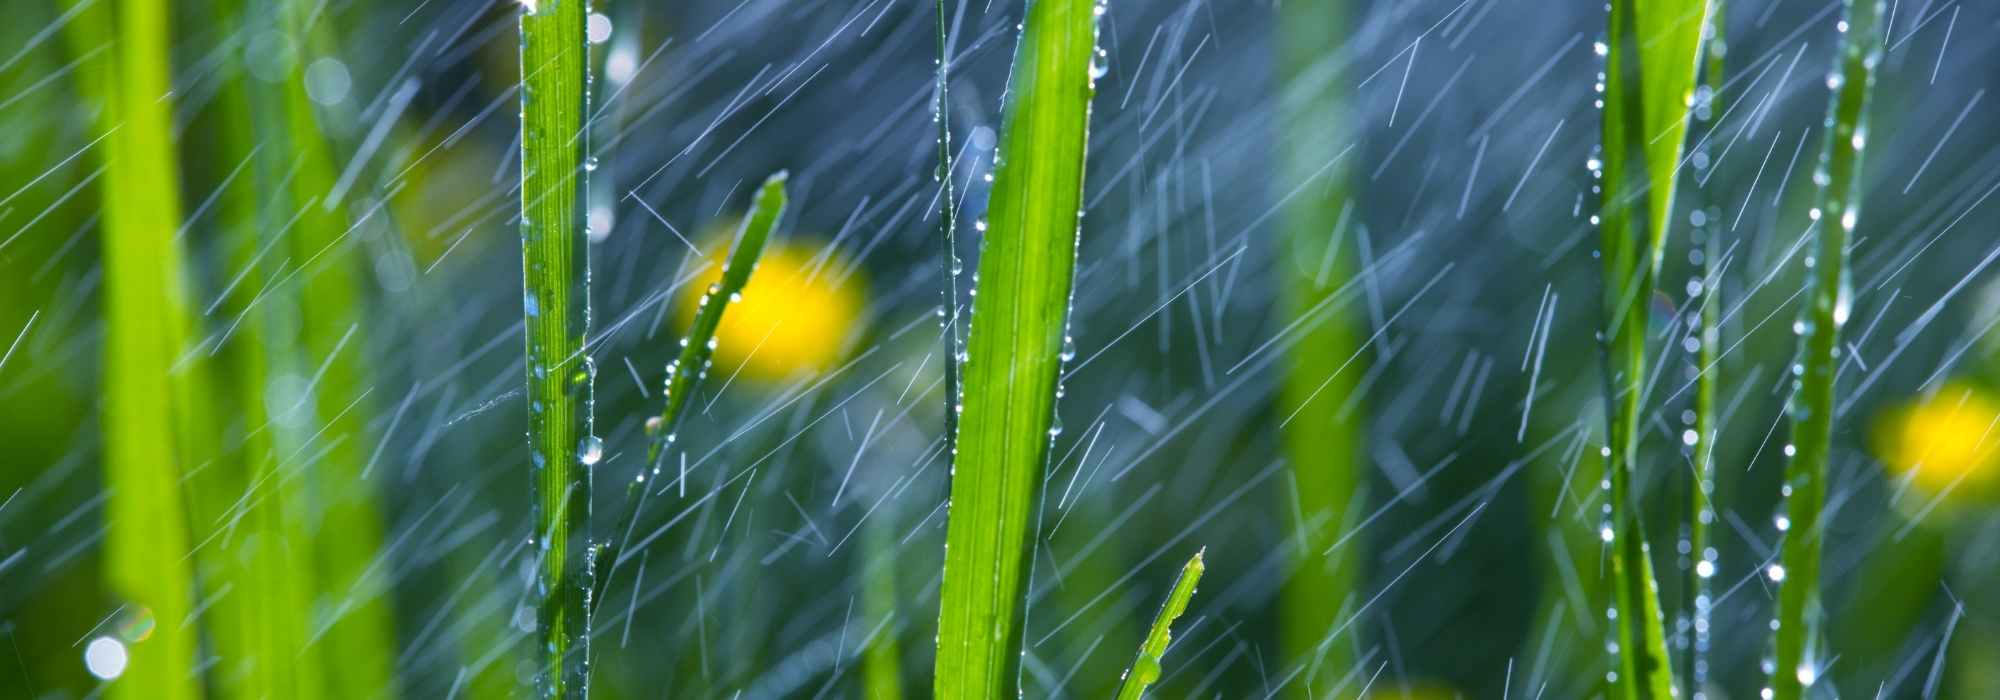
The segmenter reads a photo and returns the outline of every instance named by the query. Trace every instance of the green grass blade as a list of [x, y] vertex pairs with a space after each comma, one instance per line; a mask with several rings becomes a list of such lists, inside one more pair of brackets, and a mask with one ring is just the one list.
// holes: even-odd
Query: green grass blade
[[315, 644], [323, 663], [340, 671], [326, 674], [326, 690], [334, 697], [393, 697], [397, 640], [390, 583], [376, 564], [382, 545], [383, 524], [374, 483], [363, 474], [375, 443], [368, 426], [377, 414], [367, 396], [374, 383], [365, 355], [364, 267], [370, 263], [353, 235], [347, 209], [333, 198], [340, 168], [321, 125], [320, 108], [306, 92], [306, 69], [315, 57], [332, 53], [323, 4], [310, 0], [287, 0], [272, 9], [275, 27], [302, 51], [283, 68], [288, 78], [268, 87], [278, 123], [262, 135], [265, 148], [280, 153], [290, 196], [282, 213], [291, 218], [284, 244], [293, 260], [313, 262], [299, 273], [293, 297], [298, 318], [291, 370], [315, 378], [310, 401], [296, 410], [301, 442], [324, 452], [306, 468], [305, 483], [319, 517], [316, 531], [342, 533], [337, 537], [310, 537], [308, 551], [317, 570], [317, 597], [338, 614]]
[[109, 45], [107, 55], [79, 65], [80, 92], [99, 108], [94, 131], [102, 138], [99, 154], [107, 169], [101, 185], [104, 340], [102, 427], [107, 529], [104, 557], [108, 588], [122, 600], [127, 621], [143, 620], [152, 634], [118, 640], [129, 645], [127, 668], [110, 687], [110, 697], [188, 700], [203, 696], [195, 665], [200, 626], [183, 626], [192, 609], [194, 586], [182, 477], [210, 454], [203, 454], [201, 362], [177, 369], [173, 363], [188, 352], [193, 327], [188, 286], [183, 276], [184, 253], [175, 233], [181, 221], [178, 161], [173, 135], [170, 72], [170, 4], [161, 0], [101, 0], [81, 10], [65, 31], [78, 55]]
[[[1297, 493], [1286, 493], [1283, 511], [1303, 514], [1292, 549], [1291, 572], [1280, 593], [1282, 645], [1287, 659], [1306, 668], [1309, 679], [1328, 672], [1337, 677], [1352, 666], [1354, 645], [1347, 638], [1327, 639], [1328, 631], [1341, 628], [1341, 610], [1352, 600], [1366, 547], [1359, 538], [1337, 547], [1365, 485], [1361, 462], [1365, 408], [1348, 408], [1360, 378], [1369, 372], [1361, 355], [1363, 322], [1349, 306], [1331, 299], [1352, 278], [1359, 247], [1348, 241], [1343, 213], [1351, 204], [1348, 172], [1339, 155], [1352, 141], [1345, 85], [1339, 70], [1346, 59], [1339, 52], [1350, 3], [1336, 0], [1283, 3], [1280, 7], [1280, 61], [1286, 88], [1281, 101], [1283, 182], [1307, 188], [1284, 205], [1280, 226], [1284, 280], [1281, 292], [1286, 323], [1306, 323], [1296, 345], [1287, 353], [1285, 375], [1279, 397], [1284, 414], [1290, 417], [1282, 436]], [[1303, 696], [1322, 683], [1292, 683], [1293, 693]]]
[[603, 452], [593, 431], [592, 396], [595, 370], [584, 345], [589, 326], [588, 248], [584, 212], [588, 142], [583, 120], [589, 109], [587, 88], [588, 54], [585, 0], [545, 0], [524, 3], [520, 19], [522, 80], [521, 223], [530, 447], [538, 496], [536, 540], [541, 551], [537, 585], [542, 598], [537, 626], [543, 658], [537, 665], [537, 690], [546, 698], [588, 697], [589, 605], [593, 572], [588, 552], [591, 469]]
[[1202, 551], [1198, 551], [1182, 568], [1165, 602], [1158, 613], [1131, 667], [1127, 669], [1116, 697], [1120, 700], [1139, 700], [1148, 686], [1159, 678], [1161, 671], [1161, 661], [1171, 641], [1171, 625], [1184, 613], [1196, 591], [1196, 587], [1205, 569]]
[[775, 229], [788, 203], [786, 171], [771, 174], [759, 189], [749, 212], [744, 219], [719, 280], [705, 291], [696, 314], [682, 340], [678, 357], [667, 366], [661, 414], [648, 419], [645, 430], [649, 443], [644, 471], [628, 485], [624, 508], [610, 537], [603, 543], [596, 557], [608, 567], [598, 579], [593, 596], [601, 598], [621, 561], [623, 544], [636, 517], [646, 483], [659, 478], [667, 449], [677, 441], [678, 426], [693, 395], [711, 367], [716, 332], [728, 307], [738, 299], [755, 269], [771, 232]]
[[1877, 65], [1883, 52], [1883, 37], [1878, 27], [1883, 10], [1880, 0], [1847, 0], [1841, 46], [1828, 84], [1835, 91], [1828, 112], [1828, 125], [1815, 180], [1820, 183], [1818, 206], [1813, 209], [1818, 247], [1811, 260], [1808, 303], [1800, 315], [1804, 330], [1796, 366], [1802, 370], [1790, 405], [1793, 450], [1785, 478], [1785, 512], [1789, 522], [1781, 548], [1779, 594], [1774, 640], [1775, 663], [1770, 687], [1777, 700], [1797, 700], [1825, 670], [1825, 650], [1817, 648], [1820, 632], [1819, 574], [1825, 527], [1821, 517], [1825, 499], [1838, 363], [1838, 335], [1848, 316], [1851, 285], [1846, 249], [1860, 213], [1862, 154], [1867, 134], [1867, 110]]
[[962, 263], [958, 255], [955, 233], [958, 211], [953, 179], [955, 170], [952, 158], [948, 90], [951, 59], [949, 55], [945, 0], [937, 0], [937, 62], [933, 115], [937, 125], [938, 166], [934, 178], [939, 184], [938, 232], [942, 248], [940, 259], [944, 283], [941, 293], [944, 313], [945, 361], [943, 365], [945, 405], [944, 426], [947, 454], [955, 454], [959, 415], [956, 409], [962, 399], [960, 358], [963, 352], [959, 322], [960, 309], [959, 282]]
[[[1718, 437], [1715, 394], [1722, 375], [1719, 318], [1722, 313], [1720, 256], [1722, 252], [1720, 222], [1710, 221], [1696, 245], [1705, 247], [1700, 268], [1702, 278], [1696, 363], [1698, 370], [1693, 406], [1696, 441], [1692, 450], [1687, 539], [1689, 557], [1694, 563], [1687, 568], [1683, 588], [1683, 609], [1687, 623], [1687, 658], [1681, 669], [1687, 693], [1702, 693], [1707, 685], [1711, 611], [1713, 603], [1712, 579], [1717, 565], [1712, 550], [1711, 528], [1716, 516], [1714, 504], [1714, 454]], [[1723, 109], [1721, 96], [1725, 81], [1726, 15], [1724, 0], [1712, 0], [1702, 81], [1709, 95], [1708, 118], [1717, 120]], [[1711, 124], [1709, 134], [1717, 132]]]
[[1065, 342], [1079, 236], [1091, 96], [1094, 92], [1097, 17], [1103, 6], [1092, 0], [1039, 0], [1029, 5], [1014, 64], [1001, 134], [1003, 140], [988, 211], [988, 224], [979, 265], [980, 293], [974, 298], [956, 455], [951, 490], [934, 681], [936, 697], [972, 700], [1016, 697], [1035, 502], [1044, 475]]
[[1607, 690], [1615, 698], [1667, 698], [1675, 694], [1656, 582], [1631, 482], [1635, 474], [1646, 367], [1645, 337], [1649, 322], [1649, 310], [1669, 222], [1677, 171], [1707, 8], [1705, 0], [1614, 0], [1611, 6], [1603, 98], [1600, 209], [1606, 387], [1612, 544], [1611, 569], [1617, 618], [1613, 632], [1618, 661]]
[[899, 560], [896, 534], [886, 514], [869, 520], [863, 524], [866, 557], [862, 574], [863, 597], [866, 619], [880, 621], [878, 630], [867, 643], [862, 660], [861, 681], [863, 697], [873, 700], [898, 700], [905, 697], [902, 678], [901, 649], [899, 641], [897, 573]]

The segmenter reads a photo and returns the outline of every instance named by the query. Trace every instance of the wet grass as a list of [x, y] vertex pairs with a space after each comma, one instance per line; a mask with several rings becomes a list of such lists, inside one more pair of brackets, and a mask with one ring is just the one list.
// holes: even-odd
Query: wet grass
[[1154, 619], [1132, 665], [1126, 670], [1116, 696], [1117, 700], [1139, 700], [1147, 688], [1160, 677], [1162, 660], [1171, 642], [1171, 626], [1186, 610], [1195, 593], [1200, 579], [1205, 570], [1203, 551], [1198, 551], [1183, 567], [1160, 610]]
[[537, 497], [538, 592], [541, 598], [537, 627], [540, 651], [536, 687], [544, 698], [588, 697], [589, 624], [593, 569], [588, 549], [592, 466], [602, 457], [602, 447], [593, 433], [592, 395], [595, 370], [584, 346], [590, 323], [588, 247], [583, 204], [588, 201], [584, 116], [588, 113], [586, 9], [582, 0], [547, 0], [524, 4], [520, 20], [522, 81], [521, 218], [529, 437]]
[[1615, 0], [1611, 5], [1603, 82], [1601, 150], [1593, 171], [1599, 178], [1603, 309], [1608, 440], [1609, 522], [1606, 526], [1615, 615], [1612, 644], [1616, 656], [1615, 670], [1607, 676], [1610, 696], [1618, 698], [1666, 698], [1675, 695], [1674, 680], [1666, 650], [1663, 617], [1647, 539], [1632, 483], [1637, 473], [1647, 371], [1646, 360], [1650, 310], [1672, 211], [1675, 186], [1707, 8], [1705, 0], [1662, 2]]
[[1820, 567], [1825, 531], [1823, 518], [1835, 407], [1840, 332], [1847, 319], [1852, 292], [1847, 249], [1861, 211], [1862, 158], [1868, 131], [1867, 114], [1876, 68], [1884, 49], [1879, 26], [1884, 4], [1876, 0], [1848, 0], [1836, 63], [1826, 82], [1833, 91], [1816, 179], [1819, 184], [1818, 201], [1811, 213], [1816, 233], [1815, 249], [1808, 261], [1810, 287], [1800, 319], [1802, 335], [1794, 371], [1796, 382], [1790, 405], [1792, 440], [1783, 488], [1785, 528], [1778, 567], [1770, 571], [1780, 584], [1773, 640], [1774, 658], [1770, 689], [1778, 700], [1800, 699], [1825, 671], [1829, 654], [1821, 647]]
[[1355, 403], [1357, 384], [1368, 372], [1362, 339], [1364, 324], [1352, 295], [1336, 299], [1342, 290], [1350, 290], [1359, 262], [1358, 234], [1349, 226], [1353, 203], [1344, 149], [1353, 145], [1352, 115], [1342, 69], [1349, 58], [1341, 53], [1351, 3], [1331, 0], [1323, 2], [1288, 2], [1281, 5], [1279, 60], [1286, 86], [1279, 103], [1285, 137], [1279, 155], [1284, 180], [1305, 188], [1284, 205], [1280, 227], [1281, 300], [1285, 322], [1302, 328], [1286, 357], [1279, 404], [1285, 418], [1281, 433], [1293, 485], [1277, 508], [1300, 515], [1289, 549], [1291, 570], [1280, 592], [1282, 649], [1288, 661], [1307, 670], [1292, 692], [1304, 697], [1316, 677], [1345, 675], [1354, 663], [1352, 637], [1330, 638], [1328, 632], [1342, 627], [1342, 612], [1354, 599], [1367, 547], [1361, 538], [1341, 542], [1365, 496], [1364, 443], [1366, 408]]
[[1094, 94], [1098, 4], [1090, 0], [1042, 0], [1029, 6], [1016, 54], [1005, 110], [970, 323], [964, 390], [951, 483], [934, 682], [937, 698], [975, 699], [1016, 698], [1036, 508], [1055, 420], [1058, 374], [1067, 354], [1067, 327], [1076, 262], [1091, 98]]
[[96, 108], [94, 127], [105, 172], [101, 179], [104, 342], [101, 425], [104, 436], [104, 479], [110, 494], [104, 509], [107, 525], [104, 560], [109, 589], [120, 598], [118, 634], [91, 639], [92, 648], [113, 643], [130, 661], [111, 688], [110, 697], [185, 700], [203, 696], [195, 666], [200, 630], [180, 624], [190, 614], [195, 593], [183, 476], [213, 456], [205, 363], [175, 364], [188, 355], [194, 336], [191, 297], [182, 267], [186, 255], [176, 231], [181, 209], [172, 121], [173, 101], [160, 98], [169, 92], [170, 6], [154, 0], [101, 1], [82, 8], [65, 32], [77, 56], [110, 47], [77, 68], [82, 95]]

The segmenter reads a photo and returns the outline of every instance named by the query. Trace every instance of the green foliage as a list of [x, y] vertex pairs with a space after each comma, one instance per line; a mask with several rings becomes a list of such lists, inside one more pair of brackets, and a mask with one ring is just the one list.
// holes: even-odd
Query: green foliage
[[1646, 370], [1645, 332], [1670, 216], [1679, 160], [1707, 10], [1707, 0], [1615, 0], [1611, 4], [1603, 99], [1600, 188], [1601, 254], [1604, 266], [1603, 298], [1606, 387], [1612, 541], [1611, 569], [1617, 618], [1613, 632], [1618, 661], [1609, 692], [1617, 698], [1667, 698], [1674, 694], [1657, 586], [1631, 482], [1636, 472]]
[[565, 698], [588, 696], [589, 608], [594, 573], [588, 549], [592, 467], [603, 451], [593, 431], [592, 394], [595, 370], [584, 343], [589, 327], [588, 249], [583, 211], [588, 143], [583, 120], [589, 110], [587, 85], [588, 53], [585, 0], [548, 0], [524, 6], [520, 20], [522, 87], [522, 156], [521, 219], [529, 438], [538, 496], [536, 541], [540, 549], [537, 587], [542, 597], [537, 624], [544, 659], [538, 664], [537, 685], [542, 697]]
[[1839, 335], [1848, 315], [1851, 286], [1846, 250], [1859, 215], [1862, 196], [1861, 161], [1867, 134], [1867, 110], [1877, 65], [1883, 52], [1883, 37], [1878, 27], [1883, 8], [1879, 0], [1847, 0], [1841, 47], [1828, 83], [1834, 90], [1816, 180], [1820, 184], [1818, 204], [1813, 211], [1817, 246], [1811, 260], [1808, 300], [1800, 318], [1805, 331], [1799, 345], [1798, 377], [1790, 408], [1793, 452], [1785, 474], [1785, 506], [1790, 525], [1784, 535], [1780, 558], [1781, 572], [1774, 643], [1775, 665], [1770, 686], [1777, 700], [1797, 700], [1825, 669], [1824, 652], [1818, 649], [1821, 613], [1819, 577], [1825, 525], [1822, 519], [1834, 414]]
[[106, 172], [101, 181], [104, 353], [101, 383], [107, 529], [104, 558], [108, 587], [121, 600], [122, 629], [149, 632], [120, 635], [129, 648], [129, 665], [111, 688], [111, 697], [185, 700], [203, 696], [195, 665], [200, 628], [184, 626], [194, 599], [187, 511], [182, 484], [183, 476], [211, 457], [205, 364], [197, 362], [178, 368], [173, 364], [188, 351], [193, 334], [190, 291], [183, 275], [184, 252], [175, 234], [181, 219], [178, 160], [174, 142], [170, 91], [170, 4], [161, 0], [100, 0], [81, 10], [65, 31], [77, 56], [107, 47], [103, 55], [80, 63], [77, 72], [82, 94], [98, 109], [94, 127]]
[[980, 293], [974, 298], [965, 379], [952, 483], [934, 680], [936, 697], [972, 700], [1016, 697], [1035, 504], [1044, 475], [1075, 271], [1090, 105], [1094, 84], [1098, 4], [1089, 0], [1043, 0], [1030, 4], [1016, 55], [1001, 133], [1003, 142], [988, 211], [989, 223], [979, 264]]
[[[1333, 299], [1337, 291], [1351, 282], [1359, 257], [1343, 214], [1352, 204], [1350, 181], [1341, 153], [1352, 141], [1339, 51], [1347, 23], [1348, 2], [1320, 2], [1285, 2], [1279, 7], [1280, 62], [1285, 88], [1280, 100], [1282, 140], [1281, 181], [1304, 189], [1284, 204], [1280, 219], [1283, 318], [1287, 324], [1300, 323], [1302, 330], [1287, 354], [1279, 404], [1287, 418], [1282, 435], [1296, 493], [1286, 493], [1281, 513], [1295, 510], [1304, 516], [1290, 545], [1292, 570], [1280, 593], [1281, 648], [1290, 662], [1305, 665], [1307, 679], [1329, 672], [1337, 678], [1353, 665], [1353, 641], [1325, 636], [1341, 626], [1341, 612], [1354, 596], [1366, 547], [1361, 539], [1340, 542], [1366, 486], [1362, 461], [1366, 410], [1350, 405], [1359, 380], [1368, 373], [1361, 334], [1363, 323], [1349, 303]], [[1319, 683], [1293, 683], [1294, 692], [1302, 696]]]
[[1156, 616], [1146, 637], [1131, 667], [1127, 669], [1116, 697], [1120, 700], [1139, 700], [1148, 686], [1159, 678], [1161, 671], [1161, 661], [1171, 641], [1171, 626], [1185, 611], [1191, 601], [1204, 570], [1203, 551], [1198, 551], [1184, 566], [1177, 578], [1165, 602]]

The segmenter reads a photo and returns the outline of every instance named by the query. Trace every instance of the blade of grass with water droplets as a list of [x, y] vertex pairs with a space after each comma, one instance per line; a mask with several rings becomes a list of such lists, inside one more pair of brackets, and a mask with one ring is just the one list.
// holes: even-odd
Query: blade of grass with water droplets
[[1171, 641], [1171, 626], [1185, 611], [1195, 593], [1197, 585], [1205, 570], [1203, 556], [1204, 550], [1198, 550], [1181, 570], [1166, 600], [1157, 614], [1132, 666], [1128, 668], [1116, 696], [1117, 700], [1139, 700], [1148, 686], [1159, 678], [1161, 671], [1161, 661]]
[[1064, 350], [1079, 237], [1090, 104], [1095, 85], [1097, 18], [1104, 7], [1091, 0], [1040, 0], [1029, 5], [1015, 57], [1002, 125], [1002, 140], [979, 265], [980, 293], [974, 298], [957, 447], [952, 476], [934, 679], [936, 697], [960, 700], [991, 700], [1016, 697], [1036, 505], [1054, 424], [1055, 397]]
[[701, 380], [705, 378], [714, 352], [714, 336], [728, 307], [738, 298], [755, 269], [767, 241], [788, 204], [786, 171], [771, 174], [758, 190], [749, 212], [744, 219], [719, 280], [704, 292], [696, 314], [683, 338], [677, 358], [667, 366], [661, 414], [648, 419], [644, 428], [649, 442], [644, 470], [627, 487], [624, 510], [597, 555], [607, 568], [597, 582], [594, 594], [601, 599], [622, 555], [623, 541], [636, 518], [646, 482], [657, 481], [667, 449], [677, 440], [677, 428]]
[[1867, 110], [1884, 39], [1878, 28], [1883, 9], [1880, 0], [1848, 0], [1836, 64], [1827, 84], [1833, 89], [1827, 120], [1829, 125], [1814, 180], [1820, 184], [1818, 204], [1813, 211], [1818, 249], [1809, 259], [1810, 291], [1800, 318], [1805, 326], [1797, 360], [1798, 380], [1790, 408], [1793, 452], [1785, 472], [1785, 513], [1790, 522], [1781, 546], [1779, 587], [1771, 689], [1776, 700], [1798, 700], [1823, 672], [1825, 651], [1817, 648], [1820, 632], [1819, 574], [1825, 527], [1821, 516], [1826, 493], [1838, 363], [1838, 337], [1848, 315], [1851, 282], [1846, 249], [1859, 215], [1862, 196], [1861, 165], [1867, 133]]
[[183, 250], [175, 234], [181, 219], [178, 162], [173, 136], [170, 78], [170, 4], [159, 0], [101, 0], [79, 11], [65, 31], [76, 56], [110, 45], [110, 50], [77, 66], [78, 91], [97, 107], [94, 131], [102, 137], [98, 153], [107, 170], [101, 184], [104, 353], [101, 383], [104, 478], [108, 489], [104, 566], [108, 587], [123, 603], [121, 628], [143, 621], [152, 634], [105, 642], [119, 645], [129, 661], [110, 688], [111, 698], [187, 700], [203, 696], [195, 664], [201, 629], [184, 625], [195, 599], [186, 506], [182, 483], [184, 473], [213, 456], [205, 451], [208, 426], [204, 361], [175, 368], [176, 359], [189, 356], [193, 328]]
[[520, 18], [522, 87], [521, 220], [529, 439], [537, 499], [538, 582], [541, 599], [538, 621], [537, 691], [545, 698], [588, 697], [589, 612], [594, 573], [588, 549], [592, 467], [601, 456], [592, 419], [594, 368], [585, 346], [589, 323], [589, 278], [587, 234], [584, 214], [588, 175], [584, 165], [589, 139], [584, 127], [588, 112], [586, 8], [585, 0], [548, 0], [523, 7]]
[[[1693, 243], [1702, 252], [1700, 286], [1696, 389], [1693, 401], [1695, 443], [1692, 447], [1687, 526], [1688, 559], [1693, 561], [1685, 573], [1683, 589], [1683, 612], [1687, 617], [1686, 642], [1688, 652], [1682, 670], [1687, 692], [1702, 694], [1707, 683], [1711, 609], [1713, 602], [1712, 580], [1717, 562], [1709, 554], [1714, 517], [1714, 454], [1718, 437], [1715, 394], [1722, 375], [1719, 318], [1723, 311], [1721, 300], [1721, 226], [1717, 217], [1707, 216], [1696, 228], [1697, 237], [1706, 235]], [[1720, 131], [1714, 121], [1724, 112], [1721, 97], [1725, 83], [1726, 15], [1724, 0], [1712, 0], [1702, 76], [1708, 99], [1708, 136]]]
[[1667, 698], [1675, 694], [1658, 592], [1636, 497], [1631, 491], [1638, 453], [1650, 309], [1665, 240], [1707, 8], [1706, 0], [1613, 0], [1609, 14], [1610, 42], [1599, 50], [1605, 54], [1600, 181], [1601, 256], [1604, 268], [1603, 297], [1606, 397], [1607, 402], [1613, 599], [1618, 613], [1613, 631], [1617, 660], [1615, 673], [1608, 674], [1608, 693], [1615, 698]]

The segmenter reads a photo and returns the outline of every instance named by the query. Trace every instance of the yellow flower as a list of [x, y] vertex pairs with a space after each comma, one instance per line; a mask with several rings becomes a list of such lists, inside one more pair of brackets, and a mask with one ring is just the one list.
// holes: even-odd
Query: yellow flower
[[1907, 479], [1927, 496], [1951, 491], [1974, 492], [1994, 475], [1995, 456], [2000, 456], [2000, 400], [1970, 384], [1952, 380], [1927, 396], [1918, 397], [1878, 419], [1875, 438], [1877, 455], [1894, 476]]
[[[717, 329], [713, 376], [737, 374], [748, 380], [775, 381], [829, 368], [841, 359], [859, 320], [864, 303], [863, 283], [853, 268], [825, 247], [792, 239], [771, 239], [738, 300], [727, 308]], [[683, 329], [692, 321], [706, 288], [718, 281], [737, 228], [734, 222], [720, 222], [711, 228], [704, 258], [709, 266], [678, 293], [677, 306]]]

